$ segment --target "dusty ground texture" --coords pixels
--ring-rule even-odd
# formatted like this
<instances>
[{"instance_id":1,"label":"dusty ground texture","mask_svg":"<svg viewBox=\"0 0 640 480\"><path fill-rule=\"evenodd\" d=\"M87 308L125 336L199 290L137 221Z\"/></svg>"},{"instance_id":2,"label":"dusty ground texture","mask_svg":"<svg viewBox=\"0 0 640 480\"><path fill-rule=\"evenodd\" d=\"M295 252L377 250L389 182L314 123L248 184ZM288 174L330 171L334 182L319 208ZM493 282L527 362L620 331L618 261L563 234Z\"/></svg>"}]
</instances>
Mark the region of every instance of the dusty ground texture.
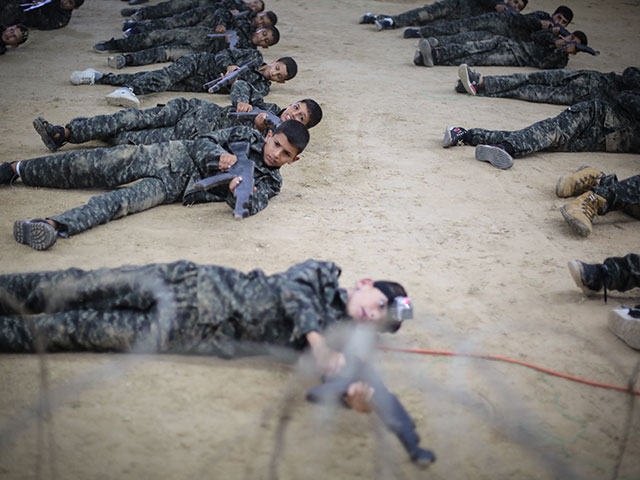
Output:
<instances>
[{"instance_id":1,"label":"dusty ground texture","mask_svg":"<svg viewBox=\"0 0 640 480\"><path fill-rule=\"evenodd\" d=\"M553 195L557 177L587 163L623 178L640 172L637 155L541 153L518 161L512 169L502 172L474 159L472 147L440 148L445 125L518 128L560 112L564 107L458 95L453 91L456 67L416 68L411 62L417 41L402 39L400 31L378 33L370 26L357 25L358 16L366 11L396 13L420 4L358 0L267 0L280 17L281 42L264 56L292 55L300 62L299 76L289 84L275 86L269 99L281 105L306 97L316 98L324 108L325 120L312 131L312 143L299 164L283 168L284 190L262 214L234 223L227 205L165 206L110 223L59 243L49 251L39 253L12 241L13 220L51 215L86 201L94 192L26 188L20 184L0 188L0 273L73 267L96 268L182 259L275 272L310 257L333 260L342 266L345 287L364 276L402 279L414 300L417 316L399 334L382 342L396 346L504 355L600 382L625 386L639 355L607 330L606 319L611 307L639 300L637 292L587 300L571 281L566 262L575 258L594 262L640 249L640 223L618 212L597 220L592 236L581 240L568 229L558 210L564 202ZM397 441L369 417L342 410L332 422L304 402L305 382L298 383L294 368L264 357L231 361L195 357L69 354L46 356L0 355L0 478L134 478L344 478L525 479L612 478L617 466L630 398L625 394L574 383L520 367L488 361L383 353L378 362L389 384L414 416L424 444L437 452L438 462L426 473L412 468ZM88 0L63 31L34 32L27 45L0 58L1 160L27 159L48 153L30 124L37 115L62 124L76 116L115 112L104 100L111 86L71 86L68 76L73 69L106 68L106 56L91 51L92 44L120 33L120 0ZM619 72L638 61L640 5L636 0L574 1L575 27L585 30L601 55L572 57L569 67ZM636 411L618 478L640 478L640 413ZM174 92L149 96L141 106L149 107L174 97ZM550 0L531 0L529 10L556 8ZM48 402L52 413L40 422L34 410ZM478 68L483 73L509 73L517 68ZM201 96L224 104L228 98Z\"/></svg>"}]
</instances>

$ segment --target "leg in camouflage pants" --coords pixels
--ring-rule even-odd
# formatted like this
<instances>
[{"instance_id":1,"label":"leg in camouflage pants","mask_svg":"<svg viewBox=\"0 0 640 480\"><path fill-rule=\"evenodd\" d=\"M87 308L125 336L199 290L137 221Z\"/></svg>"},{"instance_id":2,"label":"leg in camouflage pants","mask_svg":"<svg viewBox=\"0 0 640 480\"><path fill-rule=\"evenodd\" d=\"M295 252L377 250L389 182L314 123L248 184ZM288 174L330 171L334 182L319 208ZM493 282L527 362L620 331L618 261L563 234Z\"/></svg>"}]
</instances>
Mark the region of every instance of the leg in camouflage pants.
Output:
<instances>
[{"instance_id":1,"label":"leg in camouflage pants","mask_svg":"<svg viewBox=\"0 0 640 480\"><path fill-rule=\"evenodd\" d=\"M181 261L173 263L86 271L74 268L60 271L5 275L0 276L0 352L35 352L37 339L45 351L165 351L177 324L182 328L197 324L197 264ZM26 318L18 315L41 314Z\"/></svg>"},{"instance_id":2,"label":"leg in camouflage pants","mask_svg":"<svg viewBox=\"0 0 640 480\"><path fill-rule=\"evenodd\" d=\"M464 32L456 34L446 35L439 35L434 37L439 41L438 46L444 46L448 44L464 44L468 42L476 42L484 40L489 40L494 37L494 34L488 31L482 30L476 30L478 31Z\"/></svg>"},{"instance_id":3,"label":"leg in camouflage pants","mask_svg":"<svg viewBox=\"0 0 640 480\"><path fill-rule=\"evenodd\" d=\"M195 8L214 5L217 0L170 0L155 5L139 8L137 15L141 20L156 19L170 16Z\"/></svg>"},{"instance_id":4,"label":"leg in camouflage pants","mask_svg":"<svg viewBox=\"0 0 640 480\"><path fill-rule=\"evenodd\" d=\"M621 291L626 291L636 287L640 287L640 255L631 253L623 257L611 257L604 260L603 265L607 273L605 281L607 289ZM639 193L636 190L636 199Z\"/></svg>"},{"instance_id":5,"label":"leg in camouflage pants","mask_svg":"<svg viewBox=\"0 0 640 480\"><path fill-rule=\"evenodd\" d=\"M429 22L440 19L456 19L471 16L470 2L474 0L441 0L434 3L402 13L398 15L378 15L378 18L391 17L394 23L394 28L399 28L412 25L423 25Z\"/></svg>"},{"instance_id":6,"label":"leg in camouflage pants","mask_svg":"<svg viewBox=\"0 0 640 480\"><path fill-rule=\"evenodd\" d=\"M199 53L180 57L171 64L161 69L130 74L106 74L96 80L96 83L120 86L127 86L133 89L135 95L141 95L168 90L179 91L190 91L201 92L205 91L203 84L210 80L217 79L221 72L215 61L215 55L206 53Z\"/></svg>"},{"instance_id":7,"label":"leg in camouflage pants","mask_svg":"<svg viewBox=\"0 0 640 480\"><path fill-rule=\"evenodd\" d=\"M67 152L20 162L21 181L26 185L68 189L73 188L112 188L140 180L132 185L91 198L87 204L69 210L59 215L48 217L58 223L58 229L70 235L77 234L100 224L162 204L173 203L180 200L191 174L195 168L186 146L181 141L143 146L124 146Z\"/></svg>"},{"instance_id":8,"label":"leg in camouflage pants","mask_svg":"<svg viewBox=\"0 0 640 480\"><path fill-rule=\"evenodd\" d=\"M609 175L601 179L600 184L596 187L592 188L593 192L606 200L606 204L598 211L598 215L603 215L611 211L622 210L631 210L635 207L640 206L640 175L636 175L621 181L617 181L616 175Z\"/></svg>"},{"instance_id":9,"label":"leg in camouflage pants","mask_svg":"<svg viewBox=\"0 0 640 480\"><path fill-rule=\"evenodd\" d=\"M185 55L196 53L194 49L187 45L181 45L177 46L160 46L125 54L126 62L126 66L137 66L158 63L172 62Z\"/></svg>"},{"instance_id":10,"label":"leg in camouflage pants","mask_svg":"<svg viewBox=\"0 0 640 480\"><path fill-rule=\"evenodd\" d=\"M189 27L166 30L154 30L147 32L131 35L127 37L111 40L109 42L109 50L123 52L133 52L147 49L158 46L167 46L171 45L180 46L188 46L194 50L212 52L217 50L220 45L218 40L207 38L207 35L215 33L213 29L206 27Z\"/></svg>"},{"instance_id":11,"label":"leg in camouflage pants","mask_svg":"<svg viewBox=\"0 0 640 480\"><path fill-rule=\"evenodd\" d=\"M456 66L464 63L472 65L515 66L525 66L532 63L532 59L530 57L522 47L519 42L500 36L494 36L490 39L460 44L448 44L441 46L434 47L432 50L433 54L433 60L435 65L452 65Z\"/></svg>"},{"instance_id":12,"label":"leg in camouflage pants","mask_svg":"<svg viewBox=\"0 0 640 480\"><path fill-rule=\"evenodd\" d=\"M640 142L636 139L639 125L625 113L607 102L600 100L594 100L574 105L557 116L543 120L521 130L513 131L495 131L480 129L469 129L464 142L470 145L507 145L507 150L515 157L521 157L541 150L575 152L600 151L635 153L640 152Z\"/></svg>"},{"instance_id":13,"label":"leg in camouflage pants","mask_svg":"<svg viewBox=\"0 0 640 480\"><path fill-rule=\"evenodd\" d=\"M567 70L545 70L533 72L498 76L484 76L484 90L479 91L479 95L492 97L513 98L534 102L571 105L595 98L594 94L600 94L608 90L609 83L604 75L599 72L584 70L575 71Z\"/></svg>"}]
</instances>

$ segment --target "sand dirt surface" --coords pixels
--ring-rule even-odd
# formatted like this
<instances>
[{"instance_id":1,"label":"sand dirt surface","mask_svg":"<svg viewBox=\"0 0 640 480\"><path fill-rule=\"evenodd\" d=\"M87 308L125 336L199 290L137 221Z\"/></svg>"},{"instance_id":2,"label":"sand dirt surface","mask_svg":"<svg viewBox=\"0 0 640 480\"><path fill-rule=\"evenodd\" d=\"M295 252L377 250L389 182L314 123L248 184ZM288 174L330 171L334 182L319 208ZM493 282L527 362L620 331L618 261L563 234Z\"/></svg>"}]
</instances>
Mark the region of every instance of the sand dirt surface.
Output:
<instances>
[{"instance_id":1,"label":"sand dirt surface","mask_svg":"<svg viewBox=\"0 0 640 480\"><path fill-rule=\"evenodd\" d=\"M414 299L416 317L384 345L502 355L600 382L625 386L640 356L608 331L606 317L617 304L638 302L638 291L587 300L572 281L566 263L574 258L594 262L640 250L640 222L616 211L597 220L590 238L577 238L564 223L554 188L558 177L586 163L623 178L640 173L638 155L591 153L541 153L519 160L506 172L475 160L473 147L440 148L445 125L506 129L519 128L562 111L564 107L455 94L456 67L416 68L411 61L418 42L401 38L401 31L381 32L356 22L364 11L396 13L421 4L416 2L352 0L266 0L280 18L281 43L265 52L265 58L290 55L298 59L300 74L287 85L275 84L268 99L281 105L309 96L320 102L325 114L300 162L283 168L284 190L260 215L235 223L226 204L164 206L109 223L58 243L50 251L38 252L12 241L12 222L55 214L84 202L98 191L66 191L22 186L0 187L0 274L71 267L94 268L185 259L273 273L310 257L336 261L342 268L345 287L365 276L401 279ZM300 381L294 366L264 356L230 361L205 357L78 354L0 356L0 479L201 479L429 478L438 479L612 479L619 460L625 425L633 423L618 478L640 479L640 411L628 419L628 394L579 384L517 366L491 361L384 352L379 354L379 369L414 417L424 444L435 451L439 459L426 473L411 466L398 442L371 417L340 409L333 418L320 414L303 399L309 380ZM64 30L33 33L28 43L0 58L0 150L4 162L49 154L30 124L37 115L60 125L75 117L116 112L104 99L111 86L71 86L70 71L91 67L107 71L106 57L91 50L93 43L121 34L120 0L87 0ZM572 1L576 27L585 31L601 56L577 55L568 66L618 72L638 62L640 3L626 0ZM174 92L145 96L142 108L176 97ZM528 10L556 8L550 0L530 0ZM484 67L482 74L502 74L527 69ZM227 96L194 95L227 104ZM43 419L35 413L40 405L52 412Z\"/></svg>"}]
</instances>

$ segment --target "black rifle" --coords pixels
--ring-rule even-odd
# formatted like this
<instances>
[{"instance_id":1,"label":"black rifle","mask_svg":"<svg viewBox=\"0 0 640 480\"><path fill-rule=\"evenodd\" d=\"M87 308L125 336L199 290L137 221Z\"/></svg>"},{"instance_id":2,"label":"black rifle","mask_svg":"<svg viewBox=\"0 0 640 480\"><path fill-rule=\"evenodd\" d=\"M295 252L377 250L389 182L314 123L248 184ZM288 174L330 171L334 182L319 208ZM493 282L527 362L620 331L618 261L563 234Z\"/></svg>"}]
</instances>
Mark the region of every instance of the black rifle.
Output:
<instances>
[{"instance_id":1,"label":"black rifle","mask_svg":"<svg viewBox=\"0 0 640 480\"><path fill-rule=\"evenodd\" d=\"M420 438L416 432L414 422L397 397L388 390L373 368L356 357L347 356L347 367L339 374L330 378L324 383L312 388L307 391L306 399L311 402L318 403L334 402L339 401L346 395L349 385L359 381L366 382L374 391L371 405L373 409L389 430L393 432L398 438L407 452L412 462L421 467L426 467L437 460L433 451L422 449L419 444Z\"/></svg>"},{"instance_id":2,"label":"black rifle","mask_svg":"<svg viewBox=\"0 0 640 480\"><path fill-rule=\"evenodd\" d=\"M260 59L256 58L256 59L251 60L246 64L240 67L222 78L213 80L204 84L203 87L210 93L215 93L224 87L230 86L240 75L247 71L255 66L259 65Z\"/></svg>"},{"instance_id":3,"label":"black rifle","mask_svg":"<svg viewBox=\"0 0 640 480\"><path fill-rule=\"evenodd\" d=\"M254 184L254 179L253 174L255 165L253 161L248 158L249 142L230 142L229 147L237 159L236 163L230 167L228 171L205 178L195 183L194 188L198 190L208 190L217 186L230 183L233 178L238 177L242 177L242 181L237 185L234 191L234 195L236 202L233 213L234 219L239 219L246 218L250 214L248 209L250 200L253 194ZM215 161L207 163L208 169L219 169L218 161Z\"/></svg>"},{"instance_id":4,"label":"black rifle","mask_svg":"<svg viewBox=\"0 0 640 480\"><path fill-rule=\"evenodd\" d=\"M270 112L254 107L252 111L248 112L229 112L227 116L231 118L244 119L255 119L259 115L263 113L267 115L265 119L265 123L269 128L274 129L282 123L282 120L276 115Z\"/></svg>"},{"instance_id":5,"label":"black rifle","mask_svg":"<svg viewBox=\"0 0 640 480\"><path fill-rule=\"evenodd\" d=\"M552 26L550 27L552 30L557 28L560 35L564 37L571 35L571 32L561 25L557 24L552 24Z\"/></svg>"},{"instance_id":6,"label":"black rifle","mask_svg":"<svg viewBox=\"0 0 640 480\"><path fill-rule=\"evenodd\" d=\"M590 54L594 56L596 56L600 54L600 52L588 46L582 44L578 42L575 42L571 41L573 42L568 42L564 45L561 47L555 49L555 52L561 52L567 49L568 46L572 44L576 46L577 51L582 51Z\"/></svg>"},{"instance_id":7,"label":"black rifle","mask_svg":"<svg viewBox=\"0 0 640 480\"><path fill-rule=\"evenodd\" d=\"M236 30L228 30L224 33L207 34L207 38L223 40L228 46L227 48L234 49L237 47L238 41L238 36Z\"/></svg>"}]
</instances>

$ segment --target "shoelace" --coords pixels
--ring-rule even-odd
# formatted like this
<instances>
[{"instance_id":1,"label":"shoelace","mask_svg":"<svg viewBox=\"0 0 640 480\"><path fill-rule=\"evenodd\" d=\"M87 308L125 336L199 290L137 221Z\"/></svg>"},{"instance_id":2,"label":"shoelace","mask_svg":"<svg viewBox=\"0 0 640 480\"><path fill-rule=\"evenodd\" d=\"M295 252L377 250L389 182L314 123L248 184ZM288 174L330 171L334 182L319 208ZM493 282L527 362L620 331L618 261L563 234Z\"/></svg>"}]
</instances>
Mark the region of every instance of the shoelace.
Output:
<instances>
[{"instance_id":1,"label":"shoelace","mask_svg":"<svg viewBox=\"0 0 640 480\"><path fill-rule=\"evenodd\" d=\"M596 176L592 174L588 174L581 177L575 181L575 183L574 187L577 191L580 188L581 192L585 185L586 186L590 187L596 183L594 182L593 184L588 182L601 178L600 176Z\"/></svg>"},{"instance_id":2,"label":"shoelace","mask_svg":"<svg viewBox=\"0 0 640 480\"><path fill-rule=\"evenodd\" d=\"M588 219L591 220L595 217L597 213L596 204L596 200L595 196L592 192L585 200L585 202L583 202L582 209L583 212Z\"/></svg>"}]
</instances>

